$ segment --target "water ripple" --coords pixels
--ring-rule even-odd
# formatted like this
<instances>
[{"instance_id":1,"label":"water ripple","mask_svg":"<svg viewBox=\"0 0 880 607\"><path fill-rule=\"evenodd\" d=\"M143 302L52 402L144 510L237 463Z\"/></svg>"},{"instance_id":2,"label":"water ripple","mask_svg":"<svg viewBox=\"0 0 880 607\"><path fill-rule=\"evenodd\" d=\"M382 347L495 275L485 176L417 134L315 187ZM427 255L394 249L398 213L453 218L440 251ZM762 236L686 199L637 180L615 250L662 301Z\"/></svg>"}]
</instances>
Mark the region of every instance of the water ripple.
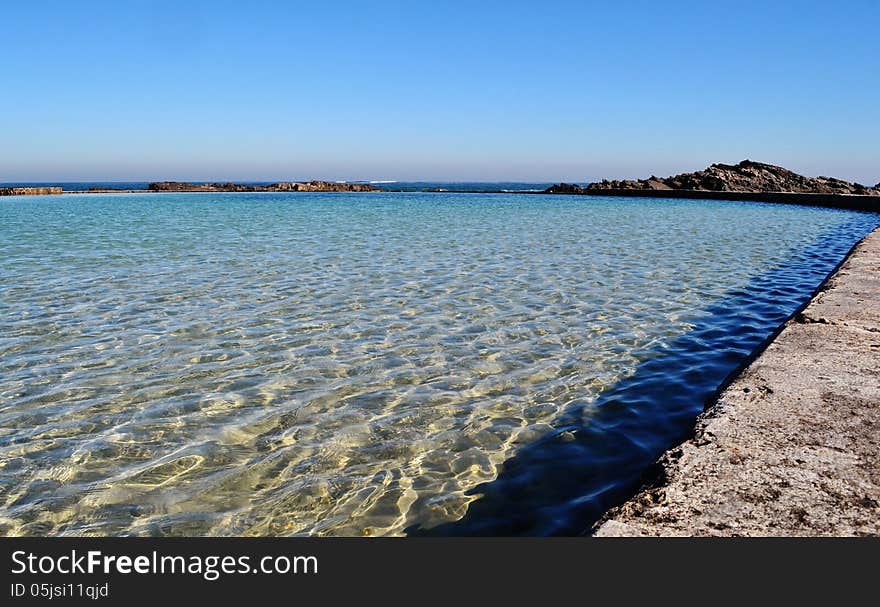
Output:
<instances>
[{"instance_id":1,"label":"water ripple","mask_svg":"<svg viewBox=\"0 0 880 607\"><path fill-rule=\"evenodd\" d=\"M759 204L492 195L394 194L366 195L287 194L185 195L73 196L3 200L0 215L0 532L9 535L392 535L418 529L506 532L560 532L546 520L572 520L570 503L595 505L632 479L633 470L695 412L669 399L707 381L751 351L783 309L805 299L821 272L876 223L872 216L840 211ZM487 488L527 482L535 485L507 515L490 512ZM570 462L568 485L549 472L556 456ZM608 397L638 382L625 400ZM657 354L678 352L681 364ZM534 464L531 453L553 454ZM620 466L632 452L645 455ZM734 322L741 337L728 340ZM543 446L565 442L561 452ZM523 511L544 513L526 521Z\"/></svg>"}]
</instances>

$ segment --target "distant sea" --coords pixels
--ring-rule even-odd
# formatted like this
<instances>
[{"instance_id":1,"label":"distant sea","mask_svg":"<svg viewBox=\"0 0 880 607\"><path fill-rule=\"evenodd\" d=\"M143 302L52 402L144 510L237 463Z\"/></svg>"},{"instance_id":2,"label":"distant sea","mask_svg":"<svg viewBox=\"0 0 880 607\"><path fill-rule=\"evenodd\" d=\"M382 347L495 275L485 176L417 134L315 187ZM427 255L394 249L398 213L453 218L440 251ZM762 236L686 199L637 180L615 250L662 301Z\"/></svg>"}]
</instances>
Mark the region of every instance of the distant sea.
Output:
<instances>
[{"instance_id":1,"label":"distant sea","mask_svg":"<svg viewBox=\"0 0 880 607\"><path fill-rule=\"evenodd\" d=\"M475 192L508 192L541 191L551 186L552 182L472 182L406 181L352 181L349 183L369 183L378 189L389 191L404 191L413 192L437 190L442 190L452 192L460 191ZM24 187L55 186L59 185L66 191L86 191L92 188L131 190L142 190L147 188L149 182L143 181L128 181L126 182L26 182L0 183L0 187ZM285 180L269 181L235 182L250 185L267 185ZM196 182L200 182L205 180L190 180ZM224 181L222 180L207 180L211 181Z\"/></svg>"}]
</instances>

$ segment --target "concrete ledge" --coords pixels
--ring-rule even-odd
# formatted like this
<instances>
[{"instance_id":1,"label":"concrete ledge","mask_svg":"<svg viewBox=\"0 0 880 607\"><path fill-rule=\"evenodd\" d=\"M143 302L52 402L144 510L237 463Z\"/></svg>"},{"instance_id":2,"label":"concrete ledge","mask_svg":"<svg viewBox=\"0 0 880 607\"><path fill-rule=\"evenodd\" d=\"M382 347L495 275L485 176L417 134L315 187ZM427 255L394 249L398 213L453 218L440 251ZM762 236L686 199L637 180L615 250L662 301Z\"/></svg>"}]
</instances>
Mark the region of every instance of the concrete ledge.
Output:
<instances>
[{"instance_id":1,"label":"concrete ledge","mask_svg":"<svg viewBox=\"0 0 880 607\"><path fill-rule=\"evenodd\" d=\"M693 439L666 453L659 461L659 477L629 501L607 513L593 530L596 536L653 536L880 535L880 228L860 243L845 263L807 307L722 394L715 405L699 418Z\"/></svg>"}]
</instances>

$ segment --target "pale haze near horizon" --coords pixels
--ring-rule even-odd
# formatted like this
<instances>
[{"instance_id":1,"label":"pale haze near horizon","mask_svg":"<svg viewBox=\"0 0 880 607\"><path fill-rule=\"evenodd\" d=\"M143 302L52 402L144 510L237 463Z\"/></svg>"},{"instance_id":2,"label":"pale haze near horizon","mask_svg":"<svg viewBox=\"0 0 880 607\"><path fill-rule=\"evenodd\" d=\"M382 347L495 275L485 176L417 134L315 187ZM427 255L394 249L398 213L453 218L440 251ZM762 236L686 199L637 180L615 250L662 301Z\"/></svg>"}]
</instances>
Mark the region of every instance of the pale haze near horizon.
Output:
<instances>
[{"instance_id":1,"label":"pale haze near horizon","mask_svg":"<svg viewBox=\"0 0 880 607\"><path fill-rule=\"evenodd\" d=\"M0 41L0 62L6 83L0 102L0 182L295 179L493 181L584 181L664 175L700 169L713 162L734 163L746 158L780 165L808 175L830 175L871 185L880 181L880 38L875 34L880 10L877 2L850 2L843 8L820 2L758 3L676 3L659 8L649 3L619 3L613 7L568 2L455 4L428 7L386 2L309 7L280 2L230 3L112 2L32 3L3 7L7 27Z\"/></svg>"}]
</instances>

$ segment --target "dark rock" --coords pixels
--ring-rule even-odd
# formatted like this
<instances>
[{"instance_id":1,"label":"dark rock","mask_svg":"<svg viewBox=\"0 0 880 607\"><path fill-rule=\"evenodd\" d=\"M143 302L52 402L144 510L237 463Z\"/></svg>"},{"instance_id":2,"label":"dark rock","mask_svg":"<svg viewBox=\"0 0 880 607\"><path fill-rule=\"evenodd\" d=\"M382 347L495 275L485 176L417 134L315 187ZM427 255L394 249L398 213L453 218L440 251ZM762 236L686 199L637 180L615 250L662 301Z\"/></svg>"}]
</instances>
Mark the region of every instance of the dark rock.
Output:
<instances>
[{"instance_id":1,"label":"dark rock","mask_svg":"<svg viewBox=\"0 0 880 607\"><path fill-rule=\"evenodd\" d=\"M368 184L350 183L340 183L315 180L305 183L294 182L273 184L266 187L268 191L299 191L322 192L370 192L379 190Z\"/></svg>"},{"instance_id":2,"label":"dark rock","mask_svg":"<svg viewBox=\"0 0 880 607\"><path fill-rule=\"evenodd\" d=\"M823 176L813 178L800 175L782 167L748 160L744 160L736 165L712 164L707 169L691 173L685 173L665 178L653 176L648 179L634 180L606 180L588 185L586 190L592 192L599 190L683 190L733 192L782 192L869 195L880 195L880 187L871 188L860 184Z\"/></svg>"},{"instance_id":3,"label":"dark rock","mask_svg":"<svg viewBox=\"0 0 880 607\"><path fill-rule=\"evenodd\" d=\"M230 183L196 183L169 181L152 183L148 184L148 190L158 192L367 192L380 191L368 184L350 183L340 183L314 180L306 183L294 182L284 182L267 185L253 185Z\"/></svg>"},{"instance_id":4,"label":"dark rock","mask_svg":"<svg viewBox=\"0 0 880 607\"><path fill-rule=\"evenodd\" d=\"M62 193L62 188L59 186L49 186L47 187L8 187L0 188L0 196L31 195L54 195Z\"/></svg>"},{"instance_id":5,"label":"dark rock","mask_svg":"<svg viewBox=\"0 0 880 607\"><path fill-rule=\"evenodd\" d=\"M552 186L544 191L544 193L551 194L583 194L586 190L582 187L575 184L561 183Z\"/></svg>"}]
</instances>

